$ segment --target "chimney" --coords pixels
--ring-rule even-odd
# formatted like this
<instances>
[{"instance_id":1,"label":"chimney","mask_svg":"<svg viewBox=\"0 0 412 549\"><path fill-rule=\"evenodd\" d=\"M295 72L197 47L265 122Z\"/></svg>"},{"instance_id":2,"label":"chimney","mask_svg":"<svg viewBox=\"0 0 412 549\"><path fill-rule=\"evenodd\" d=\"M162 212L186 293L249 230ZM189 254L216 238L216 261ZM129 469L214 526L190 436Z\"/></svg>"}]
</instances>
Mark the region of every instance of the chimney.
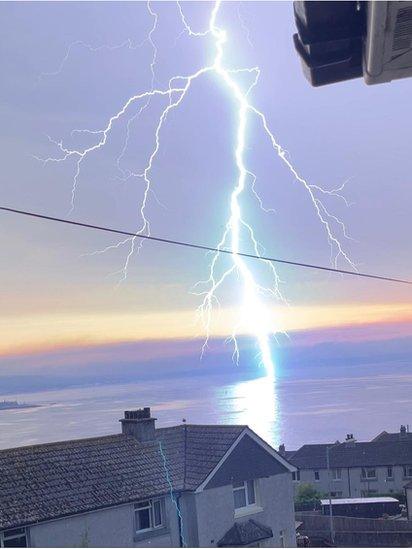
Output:
<instances>
[{"instance_id":1,"label":"chimney","mask_svg":"<svg viewBox=\"0 0 412 549\"><path fill-rule=\"evenodd\" d=\"M129 411L124 411L124 418L119 420L122 425L122 433L126 435L132 436L140 442L147 442L155 440L155 424L156 418L151 417L150 407L144 407L146 408Z\"/></svg>"},{"instance_id":2,"label":"chimney","mask_svg":"<svg viewBox=\"0 0 412 549\"><path fill-rule=\"evenodd\" d=\"M409 438L407 436L408 432L406 427L405 425L401 425L400 428L400 439L405 439Z\"/></svg>"},{"instance_id":3,"label":"chimney","mask_svg":"<svg viewBox=\"0 0 412 549\"><path fill-rule=\"evenodd\" d=\"M355 439L353 434L347 434L346 436L345 443L348 444L352 445L353 444L356 442L356 439Z\"/></svg>"},{"instance_id":4,"label":"chimney","mask_svg":"<svg viewBox=\"0 0 412 549\"><path fill-rule=\"evenodd\" d=\"M285 445L285 444L281 443L283 444L279 445L279 450L278 450L280 455L285 455L286 450Z\"/></svg>"}]
</instances>

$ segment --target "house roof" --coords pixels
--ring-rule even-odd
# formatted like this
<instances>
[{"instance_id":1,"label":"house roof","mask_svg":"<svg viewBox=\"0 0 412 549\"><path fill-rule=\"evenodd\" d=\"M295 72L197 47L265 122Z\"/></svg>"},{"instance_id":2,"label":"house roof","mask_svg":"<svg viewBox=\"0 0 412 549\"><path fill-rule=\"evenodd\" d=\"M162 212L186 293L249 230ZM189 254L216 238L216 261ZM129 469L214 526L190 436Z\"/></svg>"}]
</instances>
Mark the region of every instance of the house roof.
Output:
<instances>
[{"instance_id":1,"label":"house roof","mask_svg":"<svg viewBox=\"0 0 412 549\"><path fill-rule=\"evenodd\" d=\"M272 529L250 518L248 521L240 523L235 522L235 523L218 542L218 547L233 547L246 546L259 541L273 537Z\"/></svg>"},{"instance_id":2,"label":"house roof","mask_svg":"<svg viewBox=\"0 0 412 549\"><path fill-rule=\"evenodd\" d=\"M381 442L360 442L353 445L341 444L333 448L331 452L331 466L340 467L359 467L364 466L399 465L412 464L412 440L406 441L389 442L385 441Z\"/></svg>"},{"instance_id":3,"label":"house roof","mask_svg":"<svg viewBox=\"0 0 412 549\"><path fill-rule=\"evenodd\" d=\"M301 469L323 469L327 467L326 450L329 445L330 467L335 468L358 467L388 466L412 464L412 439L400 440L393 441L382 440L367 442L343 443L331 445L324 444L306 445L303 446L288 459L292 464Z\"/></svg>"},{"instance_id":4,"label":"house roof","mask_svg":"<svg viewBox=\"0 0 412 549\"><path fill-rule=\"evenodd\" d=\"M130 502L143 498L167 493L170 487L166 478L165 463L174 489L178 491L195 489L217 464L244 430L245 426L209 426L187 424L174 427L156 429L156 441L141 444L133 437L122 434L0 450L0 530Z\"/></svg>"},{"instance_id":5,"label":"house roof","mask_svg":"<svg viewBox=\"0 0 412 549\"><path fill-rule=\"evenodd\" d=\"M372 442L379 441L389 441L393 442L401 440L412 440L412 432L407 431L403 433L398 432L394 433L388 433L387 431L383 431L377 435L373 440L372 438Z\"/></svg>"},{"instance_id":6,"label":"house roof","mask_svg":"<svg viewBox=\"0 0 412 549\"><path fill-rule=\"evenodd\" d=\"M302 447L287 458L291 463L297 467L302 469L311 468L326 468L326 448L332 445L324 444L307 444L302 446Z\"/></svg>"},{"instance_id":7,"label":"house roof","mask_svg":"<svg viewBox=\"0 0 412 549\"><path fill-rule=\"evenodd\" d=\"M290 460L290 459L296 452L296 450L284 450L281 454L286 460Z\"/></svg>"}]
</instances>

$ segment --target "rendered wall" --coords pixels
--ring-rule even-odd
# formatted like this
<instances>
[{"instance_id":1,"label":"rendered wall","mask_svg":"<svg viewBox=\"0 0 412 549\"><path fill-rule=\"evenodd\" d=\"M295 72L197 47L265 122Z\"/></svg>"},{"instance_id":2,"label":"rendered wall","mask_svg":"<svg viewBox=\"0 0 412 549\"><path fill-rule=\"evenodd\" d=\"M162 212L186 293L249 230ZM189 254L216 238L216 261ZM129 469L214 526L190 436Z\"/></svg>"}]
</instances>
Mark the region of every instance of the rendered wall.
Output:
<instances>
[{"instance_id":1,"label":"rendered wall","mask_svg":"<svg viewBox=\"0 0 412 549\"><path fill-rule=\"evenodd\" d=\"M330 480L330 488L332 492L342 491L342 497L362 497L364 492L369 490L370 495L377 494L383 494L398 493L403 491L404 485L411 481L403 476L403 467L399 466L393 466L393 479L388 479L387 474L387 467L376 467L376 479L362 479L362 468L358 467L354 468L342 468L342 480ZM300 482L294 482L295 494L301 484L308 483L312 485L316 490L322 493L327 494L329 490L328 470L324 469L319 470L320 481L315 481L314 470L302 470L300 472Z\"/></svg>"},{"instance_id":2,"label":"rendered wall","mask_svg":"<svg viewBox=\"0 0 412 549\"><path fill-rule=\"evenodd\" d=\"M283 531L285 547L296 547L295 522L293 500L293 489L290 472L269 477L257 479L257 508L249 514L242 516L235 516L233 490L231 485L208 489L196 494L196 504L198 524L198 538L200 547L213 547L233 525L235 521L239 522L246 521L252 518L266 526L270 527L273 532L273 538L261 543L262 546L271 547L280 547L280 532Z\"/></svg>"},{"instance_id":3,"label":"rendered wall","mask_svg":"<svg viewBox=\"0 0 412 549\"><path fill-rule=\"evenodd\" d=\"M42 523L30 527L29 532L30 546L35 547L145 547L149 546L160 547L179 547L179 536L176 512L169 499L166 499L166 519L168 526L161 530L139 535L134 532L134 522L133 505L126 505L70 517L54 521Z\"/></svg>"}]
</instances>

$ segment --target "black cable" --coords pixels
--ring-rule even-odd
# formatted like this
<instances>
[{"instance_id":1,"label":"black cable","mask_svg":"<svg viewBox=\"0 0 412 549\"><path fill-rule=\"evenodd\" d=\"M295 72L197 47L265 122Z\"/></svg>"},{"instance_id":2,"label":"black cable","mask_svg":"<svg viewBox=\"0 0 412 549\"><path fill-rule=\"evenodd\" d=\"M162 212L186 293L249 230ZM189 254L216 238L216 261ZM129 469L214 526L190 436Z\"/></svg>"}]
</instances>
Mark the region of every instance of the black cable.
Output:
<instances>
[{"instance_id":1,"label":"black cable","mask_svg":"<svg viewBox=\"0 0 412 549\"><path fill-rule=\"evenodd\" d=\"M220 249L214 247L169 239L134 233L117 229L54 217L12 208L0 206L0 210L13 213L50 221L58 222L85 228L108 232L162 243L175 245L215 252L241 256L242 257L306 268L338 273L342 274L386 281L411 285L412 281L352 271L292 261L240 252L236 253L230 250Z\"/></svg>"}]
</instances>

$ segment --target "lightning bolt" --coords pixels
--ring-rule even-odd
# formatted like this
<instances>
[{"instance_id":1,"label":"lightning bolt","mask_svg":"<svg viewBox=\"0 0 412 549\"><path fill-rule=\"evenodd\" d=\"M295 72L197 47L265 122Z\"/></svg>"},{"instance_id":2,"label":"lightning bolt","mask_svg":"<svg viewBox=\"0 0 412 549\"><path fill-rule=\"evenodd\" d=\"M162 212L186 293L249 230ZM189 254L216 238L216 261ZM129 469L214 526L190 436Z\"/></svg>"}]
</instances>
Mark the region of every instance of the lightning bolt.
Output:
<instances>
[{"instance_id":1,"label":"lightning bolt","mask_svg":"<svg viewBox=\"0 0 412 549\"><path fill-rule=\"evenodd\" d=\"M44 72L40 74L38 80L40 81L46 77L56 76L62 73L63 69L72 53L76 49L82 48L86 49L91 52L99 52L104 50L108 51L112 51L120 49L127 47L128 49L133 50L142 47L145 42L151 39L146 39L142 42L138 44L133 44L132 39L127 39L121 43L113 45L103 44L99 46L93 46L92 44L88 44L80 40L77 40L73 42L68 46L65 54L56 70L48 72Z\"/></svg>"},{"instance_id":2,"label":"lightning bolt","mask_svg":"<svg viewBox=\"0 0 412 549\"><path fill-rule=\"evenodd\" d=\"M162 441L159 441L159 450L162 460L166 481L168 485L170 498L176 510L179 522L180 536L183 548L187 546L184 535L184 525L183 518L178 501L175 496L173 484L171 479L166 455L162 445Z\"/></svg>"},{"instance_id":3,"label":"lightning bolt","mask_svg":"<svg viewBox=\"0 0 412 549\"><path fill-rule=\"evenodd\" d=\"M276 156L288 169L294 182L300 185L324 230L331 252L331 261L336 267L339 260L345 261L351 268L356 269L340 239L350 238L342 221L328 210L322 200L323 196L333 196L348 203L342 193L345 183L336 189L328 190L307 181L292 163L289 154L280 144L271 129L266 115L254 105L251 99L251 92L258 84L260 73L259 66L234 68L227 65L225 57L225 45L228 40L228 34L217 22L223 1L217 0L212 7L207 29L199 31L192 30L181 4L177 2L183 33L194 39L209 37L213 45L214 55L211 63L201 67L191 74L172 76L166 88L155 88L155 70L157 50L153 37L157 29L158 17L148 1L147 8L153 22L147 40L152 45L151 76L151 89L132 95L101 129L74 130L72 134L87 133L96 139L93 145L85 148L73 148L66 146L62 140L51 140L59 151L59 156L41 159L44 163L74 160L75 169L72 183L71 213L74 209L82 164L91 156L104 148L115 125L126 121L126 137L116 162L123 179L133 177L143 185L143 198L138 211L140 222L136 233L150 235L151 225L146 216L146 208L153 185L151 173L160 149L162 130L171 111L177 110L189 92L194 81L207 74L213 74L228 91L236 114L236 135L233 151L237 174L233 184L229 202L229 215L221 238L217 246L218 250L231 249L231 266L221 269L221 254L217 252L212 255L206 280L196 283L194 292L202 299L198 311L206 332L202 353L207 349L215 306L219 304L218 294L225 282L231 277L238 277L242 286L242 295L239 307L239 321L234 325L230 339L233 344L233 354L235 361L239 359L238 333L241 325L245 324L256 339L261 362L268 377L275 378L275 366L271 353L271 340L277 331L271 310L265 303L265 298L273 298L278 301L285 301L280 290L281 281L273 263L263 262L272 280L271 287L260 284L257 276L245 259L239 256L241 242L246 241L256 254L261 256L263 250L256 237L254 229L244 214L243 200L248 191L253 195L262 211L268 214L274 210L264 207L255 187L256 176L247 165L246 156L248 123L252 118L258 122L263 137L267 140ZM145 165L138 171L122 168L122 161L128 147L132 124L137 123L142 111L151 107L151 102L154 97L166 101L159 115L154 133L153 147ZM141 244L136 245L136 237L131 237L96 253L129 244L129 248L122 271L122 279L126 279L129 264L134 252L140 250ZM245 88L239 82L239 75L250 77L251 84Z\"/></svg>"}]
</instances>

